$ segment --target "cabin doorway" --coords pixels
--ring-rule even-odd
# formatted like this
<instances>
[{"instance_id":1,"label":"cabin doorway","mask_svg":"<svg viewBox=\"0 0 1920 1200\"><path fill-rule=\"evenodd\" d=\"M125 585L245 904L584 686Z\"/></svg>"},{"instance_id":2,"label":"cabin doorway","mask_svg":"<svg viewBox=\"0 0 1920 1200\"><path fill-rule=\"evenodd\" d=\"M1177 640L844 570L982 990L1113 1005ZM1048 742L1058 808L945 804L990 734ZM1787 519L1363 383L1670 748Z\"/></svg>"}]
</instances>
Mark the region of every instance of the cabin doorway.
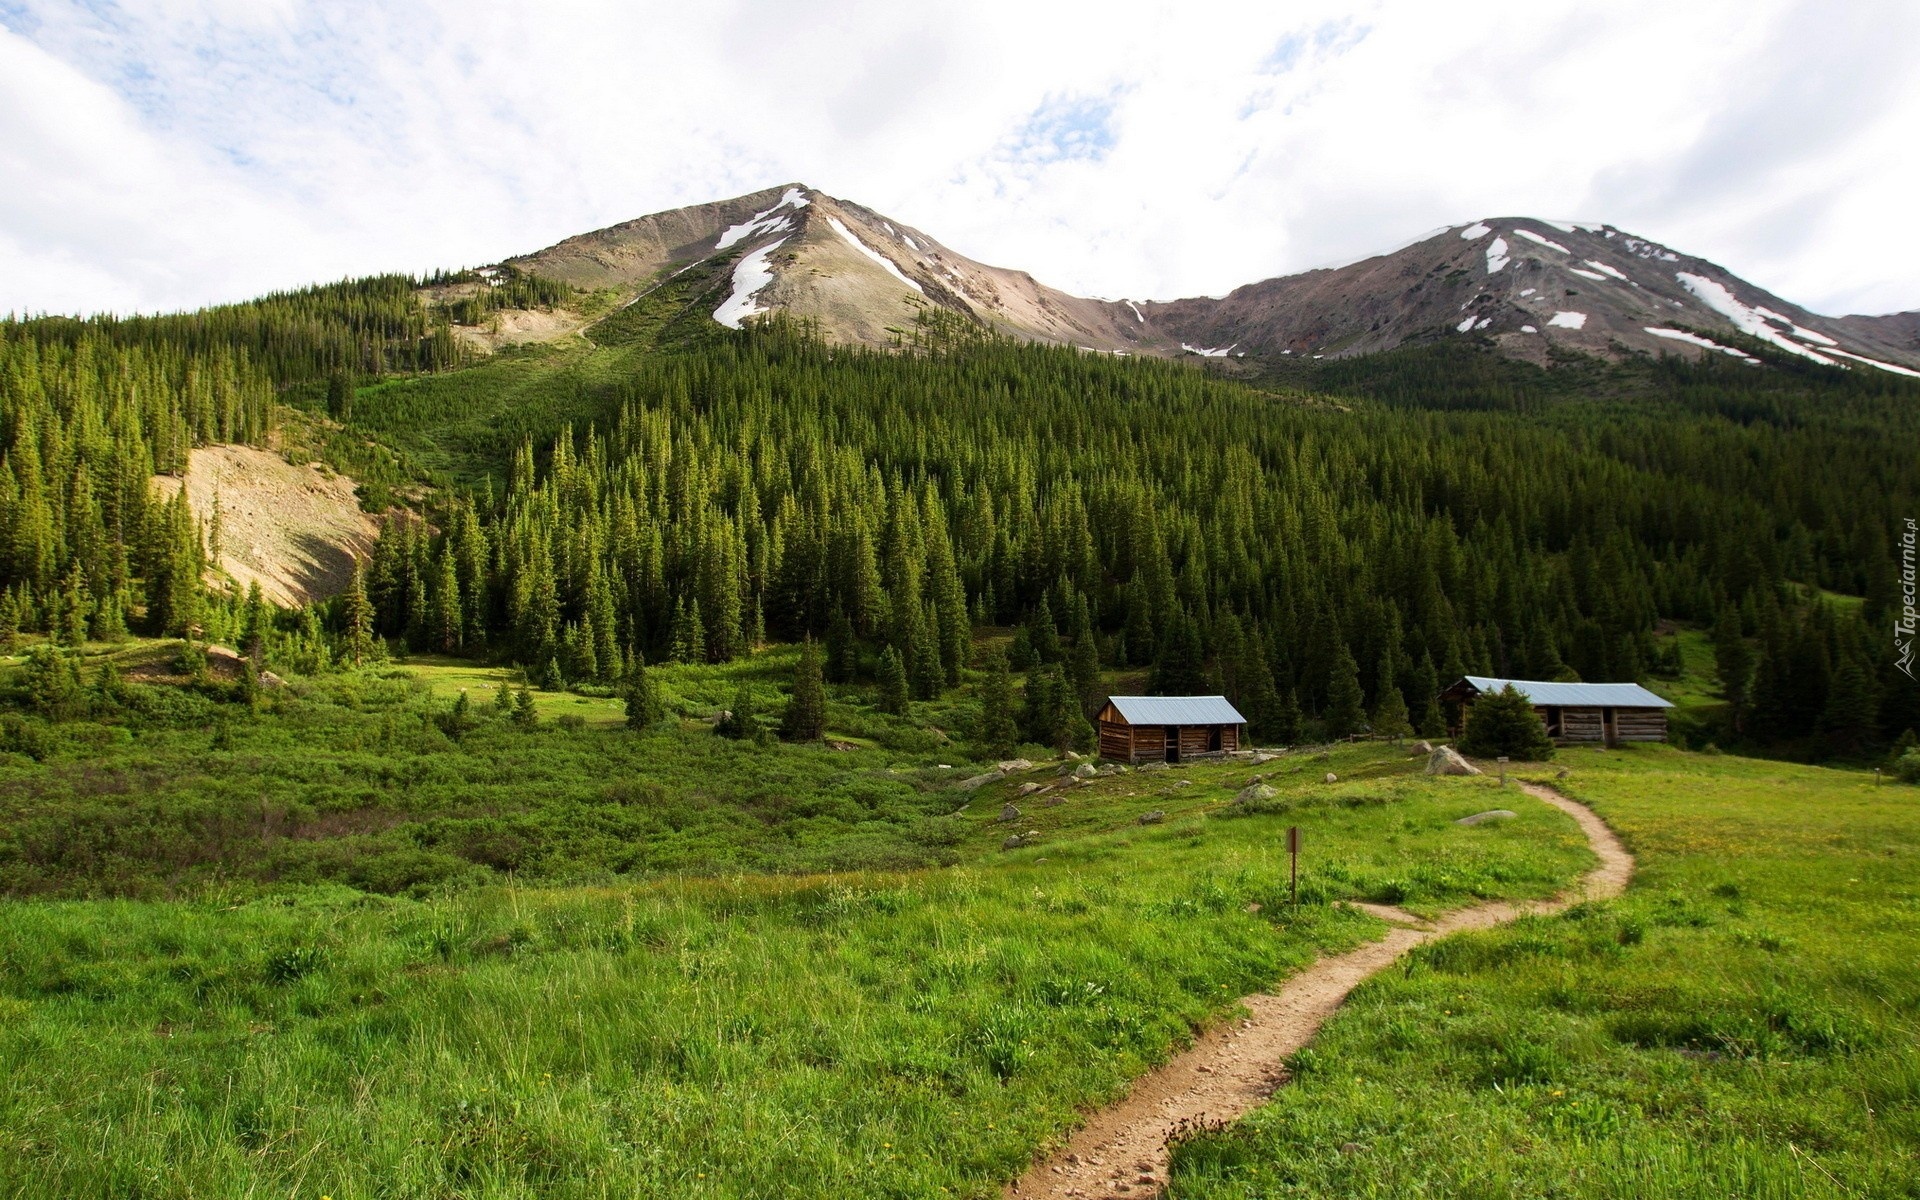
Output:
<instances>
[{"instance_id":1,"label":"cabin doorway","mask_svg":"<svg viewBox=\"0 0 1920 1200\"><path fill-rule=\"evenodd\" d=\"M1178 727L1168 727L1166 731L1165 744L1165 761L1170 764L1180 762L1180 731Z\"/></svg>"}]
</instances>

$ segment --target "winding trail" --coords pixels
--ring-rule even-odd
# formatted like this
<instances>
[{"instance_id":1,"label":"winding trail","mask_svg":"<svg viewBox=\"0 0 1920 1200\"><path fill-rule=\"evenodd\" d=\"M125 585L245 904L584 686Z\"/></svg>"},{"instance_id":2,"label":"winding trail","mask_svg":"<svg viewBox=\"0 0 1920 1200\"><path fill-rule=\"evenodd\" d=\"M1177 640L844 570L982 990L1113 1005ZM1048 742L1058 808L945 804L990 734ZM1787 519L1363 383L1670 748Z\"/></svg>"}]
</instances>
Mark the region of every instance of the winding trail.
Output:
<instances>
[{"instance_id":1,"label":"winding trail","mask_svg":"<svg viewBox=\"0 0 1920 1200\"><path fill-rule=\"evenodd\" d=\"M1393 926L1384 939L1316 963L1286 980L1278 991L1244 997L1248 1018L1208 1030L1190 1049L1138 1080L1123 1102L1094 1114L1062 1149L1032 1167L1004 1193L1009 1200L1156 1196L1167 1184L1168 1138L1184 1126L1234 1120L1264 1101L1286 1079L1283 1058L1304 1046L1358 985L1418 945L1454 933L1488 928L1525 915L1558 913L1580 900L1613 897L1626 890L1635 862L1620 840L1590 809L1545 786L1519 782L1522 791L1567 813L1578 823L1600 861L1574 888L1549 901L1527 903L1493 902L1448 913L1430 923L1388 905L1354 904Z\"/></svg>"}]
</instances>

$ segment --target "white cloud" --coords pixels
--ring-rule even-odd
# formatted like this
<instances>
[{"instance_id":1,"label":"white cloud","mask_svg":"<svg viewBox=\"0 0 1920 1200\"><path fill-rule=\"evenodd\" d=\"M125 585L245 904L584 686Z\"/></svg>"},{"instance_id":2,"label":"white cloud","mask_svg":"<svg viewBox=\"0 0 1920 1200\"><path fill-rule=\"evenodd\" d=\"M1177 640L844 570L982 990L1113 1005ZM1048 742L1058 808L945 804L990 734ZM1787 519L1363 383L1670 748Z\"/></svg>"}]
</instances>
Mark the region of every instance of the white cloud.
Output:
<instances>
[{"instance_id":1,"label":"white cloud","mask_svg":"<svg viewBox=\"0 0 1920 1200\"><path fill-rule=\"evenodd\" d=\"M1412 0L1103 6L1000 0L957 6L721 0L702 5L251 0L125 0L120 5L31 0L0 11L0 167L13 186L0 191L0 311L188 306L339 275L488 261L648 212L800 179L925 229L960 251L1084 294L1166 297L1207 292L1388 247L1439 224L1495 215L1601 218L1714 260L1789 298L1829 311L1920 307L1920 240L1903 235L1919 168L1905 143L1920 124L1920 78L1899 59L1920 32L1920 11L1881 5L1865 16L1794 0L1635 1L1578 10L1500 0L1462 9Z\"/></svg>"}]
</instances>

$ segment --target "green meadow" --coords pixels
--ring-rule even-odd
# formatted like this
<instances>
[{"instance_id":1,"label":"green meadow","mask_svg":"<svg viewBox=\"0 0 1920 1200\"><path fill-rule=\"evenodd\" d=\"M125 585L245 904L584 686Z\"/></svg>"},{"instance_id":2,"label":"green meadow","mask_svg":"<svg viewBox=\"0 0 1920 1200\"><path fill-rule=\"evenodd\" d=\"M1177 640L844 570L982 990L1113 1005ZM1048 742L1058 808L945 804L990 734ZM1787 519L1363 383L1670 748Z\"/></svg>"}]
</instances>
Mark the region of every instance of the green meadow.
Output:
<instances>
[{"instance_id":1,"label":"green meadow","mask_svg":"<svg viewBox=\"0 0 1920 1200\"><path fill-rule=\"evenodd\" d=\"M1194 1138L1177 1151L1172 1196L1203 1198L1293 1196L1914 1197L1920 1185L1920 792L1866 774L1648 747L1625 752L1564 751L1567 779L1539 776L1591 805L1622 835L1640 864L1626 897L1430 945L1366 985L1292 1064L1293 1083L1240 1125Z\"/></svg>"},{"instance_id":2,"label":"green meadow","mask_svg":"<svg viewBox=\"0 0 1920 1200\"><path fill-rule=\"evenodd\" d=\"M1363 746L1314 755L1067 780L1053 761L969 792L953 788L954 771L921 794L953 831L946 866L830 874L645 873L575 888L500 882L380 895L331 883L209 890L180 898L10 901L0 932L0 1195L188 1197L989 1196L1088 1107L1110 1100L1245 994L1384 929L1341 899L1384 900L1431 912L1494 897L1550 895L1592 860L1570 820L1487 780L1428 781L1395 749ZM672 771L717 770L690 739L593 729L513 731L533 764L542 738L591 738L615 761L624 742L651 742ZM1285 827L1303 827L1308 845L1298 909L1288 904ZM1230 800L1256 770L1281 792L1258 813L1240 814ZM1518 822L1464 829L1452 819L1499 804L1519 809ZM1056 785L1004 823L1001 809L1022 781ZM707 746L776 766L780 753L699 734ZM860 762L863 751L787 748L818 762ZM1032 844L1003 852L1009 829Z\"/></svg>"}]
</instances>

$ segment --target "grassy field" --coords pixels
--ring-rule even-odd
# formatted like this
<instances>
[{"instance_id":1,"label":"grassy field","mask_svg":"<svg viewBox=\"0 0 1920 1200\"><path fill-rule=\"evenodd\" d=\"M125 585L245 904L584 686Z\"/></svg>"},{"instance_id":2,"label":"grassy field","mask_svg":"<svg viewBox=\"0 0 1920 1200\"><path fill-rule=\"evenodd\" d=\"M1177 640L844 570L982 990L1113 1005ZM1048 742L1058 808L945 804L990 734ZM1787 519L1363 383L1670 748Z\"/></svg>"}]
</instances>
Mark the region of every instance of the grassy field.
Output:
<instances>
[{"instance_id":1,"label":"grassy field","mask_svg":"<svg viewBox=\"0 0 1920 1200\"><path fill-rule=\"evenodd\" d=\"M1625 898L1430 946L1364 988L1294 1063L1296 1081L1245 1123L1191 1140L1176 1155L1173 1196L1203 1198L1273 1196L1914 1197L1920 1185L1920 792L1872 783L1870 775L1645 747L1626 752L1565 752L1563 790L1592 804L1629 843L1641 866Z\"/></svg>"},{"instance_id":2,"label":"grassy field","mask_svg":"<svg viewBox=\"0 0 1920 1200\"><path fill-rule=\"evenodd\" d=\"M1238 763L1065 782L1052 764L964 794L954 867L921 872L692 879L581 889L482 888L411 901L319 886L242 902L11 902L0 925L0 1196L245 1197L990 1196L1084 1106L1105 1101L1243 994L1382 928L1335 899L1385 899L1433 910L1488 897L1547 895L1591 861L1575 829L1563 816L1483 780L1425 781L1397 752L1363 747L1265 764L1281 795L1265 814L1227 816L1228 799L1254 769ZM1286 904L1286 825L1302 825L1309 847L1299 910ZM996 821L1014 786L1057 782L1058 806L1023 798L1021 821ZM1508 825L1460 828L1451 819L1501 802L1523 812ZM1031 847L1001 852L1008 828L1036 834Z\"/></svg>"},{"instance_id":3,"label":"grassy field","mask_svg":"<svg viewBox=\"0 0 1920 1200\"><path fill-rule=\"evenodd\" d=\"M83 672L91 681L110 657L128 680L116 699L94 698L83 716L57 723L9 713L0 729L0 895L164 898L216 893L233 900L287 886L338 883L380 893L424 895L449 887L502 881L597 882L669 872L799 871L914 867L955 861L959 832L948 784L975 764L939 730L964 722L965 698L916 705L906 719L877 712L862 689L837 690L828 707L829 730L846 749L743 743L713 736L710 719L745 686L754 690L764 723L776 723L797 652L781 647L728 666L662 666L653 673L676 718L643 734L624 729L624 704L607 696L535 691L539 724L525 729L494 708L500 682L519 683L509 670L431 658L291 681L246 705L219 679L199 685L167 675L179 643L94 646ZM0 702L21 703L22 667L0 659ZM472 710L465 724L453 721L453 702L464 688Z\"/></svg>"}]
</instances>

